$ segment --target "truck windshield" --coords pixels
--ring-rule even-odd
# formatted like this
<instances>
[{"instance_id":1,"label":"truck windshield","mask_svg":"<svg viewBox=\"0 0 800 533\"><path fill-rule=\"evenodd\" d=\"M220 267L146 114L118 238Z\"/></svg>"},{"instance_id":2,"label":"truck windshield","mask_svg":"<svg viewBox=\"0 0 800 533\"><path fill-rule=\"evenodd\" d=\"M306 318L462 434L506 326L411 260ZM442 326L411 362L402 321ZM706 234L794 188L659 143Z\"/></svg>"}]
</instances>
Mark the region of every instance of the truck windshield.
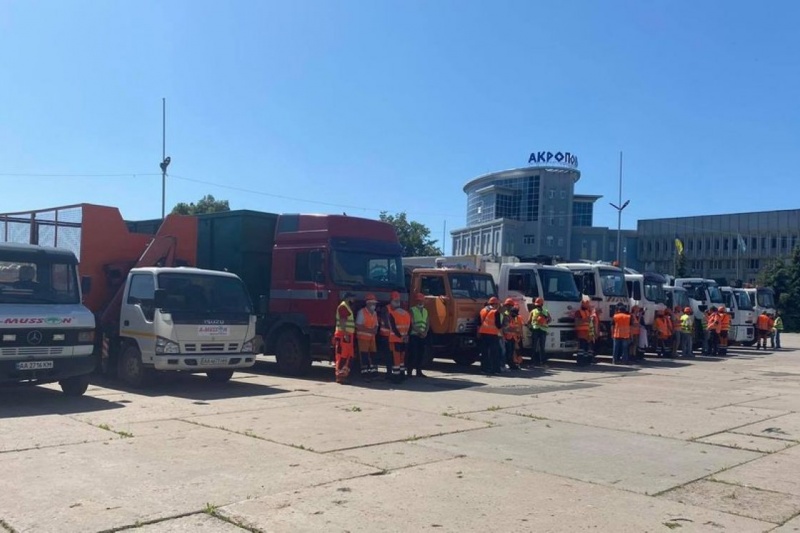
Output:
<instances>
[{"instance_id":1,"label":"truck windshield","mask_svg":"<svg viewBox=\"0 0 800 533\"><path fill-rule=\"evenodd\" d=\"M28 262L6 261L0 260L0 304L76 304L80 303L80 295L77 283L75 264L45 261L33 261Z\"/></svg>"},{"instance_id":2,"label":"truck windshield","mask_svg":"<svg viewBox=\"0 0 800 533\"><path fill-rule=\"evenodd\" d=\"M158 275L158 287L167 292L165 311L170 312L217 313L243 313L252 314L252 305L248 294L243 283L238 278L223 276L197 274L171 273L162 273Z\"/></svg>"},{"instance_id":3,"label":"truck windshield","mask_svg":"<svg viewBox=\"0 0 800 533\"><path fill-rule=\"evenodd\" d=\"M644 288L645 298L649 301L656 303L665 303L665 295L663 287L663 284L657 282L645 280L644 284Z\"/></svg>"},{"instance_id":4,"label":"truck windshield","mask_svg":"<svg viewBox=\"0 0 800 533\"><path fill-rule=\"evenodd\" d=\"M707 285L706 287L711 304L712 303L723 303L723 299L722 294L719 288L715 285Z\"/></svg>"},{"instance_id":5,"label":"truck windshield","mask_svg":"<svg viewBox=\"0 0 800 533\"><path fill-rule=\"evenodd\" d=\"M564 301L579 302L581 299L581 294L578 290L572 272L565 272L557 270L542 269L538 271L543 290L543 297L545 301Z\"/></svg>"},{"instance_id":6,"label":"truck windshield","mask_svg":"<svg viewBox=\"0 0 800 533\"><path fill-rule=\"evenodd\" d=\"M616 296L627 297L627 292L623 272L607 269L600 269L599 273L602 291L605 296Z\"/></svg>"},{"instance_id":7,"label":"truck windshield","mask_svg":"<svg viewBox=\"0 0 800 533\"><path fill-rule=\"evenodd\" d=\"M750 311L754 310L754 308L747 293L744 291L734 291L734 296L736 300L739 309L745 311Z\"/></svg>"},{"instance_id":8,"label":"truck windshield","mask_svg":"<svg viewBox=\"0 0 800 533\"><path fill-rule=\"evenodd\" d=\"M450 284L453 297L457 299L464 299L468 298L475 299L486 299L497 294L494 282L491 275L476 273L461 272L447 274Z\"/></svg>"},{"instance_id":9,"label":"truck windshield","mask_svg":"<svg viewBox=\"0 0 800 533\"><path fill-rule=\"evenodd\" d=\"M338 285L352 286L356 288L383 287L400 288L404 287L404 281L403 270L400 256L381 255L370 252L335 250L332 252L331 273L334 283Z\"/></svg>"},{"instance_id":10,"label":"truck windshield","mask_svg":"<svg viewBox=\"0 0 800 533\"><path fill-rule=\"evenodd\" d=\"M675 290L673 293L673 306L678 306L681 308L690 307L690 303L687 291Z\"/></svg>"},{"instance_id":11,"label":"truck windshield","mask_svg":"<svg viewBox=\"0 0 800 533\"><path fill-rule=\"evenodd\" d=\"M757 290L757 299L759 307L770 308L775 308L774 293L770 290Z\"/></svg>"}]
</instances>

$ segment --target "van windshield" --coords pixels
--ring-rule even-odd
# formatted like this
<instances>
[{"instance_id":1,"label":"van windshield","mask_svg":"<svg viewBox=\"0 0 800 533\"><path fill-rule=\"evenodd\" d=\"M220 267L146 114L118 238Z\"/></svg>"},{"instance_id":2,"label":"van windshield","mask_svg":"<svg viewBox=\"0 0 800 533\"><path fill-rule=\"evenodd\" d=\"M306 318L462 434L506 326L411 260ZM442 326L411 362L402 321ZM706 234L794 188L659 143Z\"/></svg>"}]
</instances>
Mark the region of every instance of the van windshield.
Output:
<instances>
[{"instance_id":1,"label":"van windshield","mask_svg":"<svg viewBox=\"0 0 800 533\"><path fill-rule=\"evenodd\" d=\"M8 261L0 260L0 304L80 304L80 295L77 283L76 269L74 264L31 259L27 261Z\"/></svg>"},{"instance_id":2,"label":"van windshield","mask_svg":"<svg viewBox=\"0 0 800 533\"><path fill-rule=\"evenodd\" d=\"M450 284L453 297L457 299L464 299L468 298L475 299L486 299L497 294L494 282L492 276L487 274L459 272L448 274Z\"/></svg>"},{"instance_id":3,"label":"van windshield","mask_svg":"<svg viewBox=\"0 0 800 533\"><path fill-rule=\"evenodd\" d=\"M619 271L608 269L600 269L599 273L602 291L605 296L614 296L627 297L627 291L623 273Z\"/></svg>"},{"instance_id":4,"label":"van windshield","mask_svg":"<svg viewBox=\"0 0 800 533\"><path fill-rule=\"evenodd\" d=\"M543 297L545 301L562 301L579 302L581 299L581 294L578 289L572 272L546 269L540 269L538 272L543 290Z\"/></svg>"},{"instance_id":5,"label":"van windshield","mask_svg":"<svg viewBox=\"0 0 800 533\"><path fill-rule=\"evenodd\" d=\"M252 314L252 305L248 294L244 285L240 279L234 277L198 274L180 273L162 273L158 275L159 288L167 291L165 312L218 313L243 313Z\"/></svg>"}]
</instances>

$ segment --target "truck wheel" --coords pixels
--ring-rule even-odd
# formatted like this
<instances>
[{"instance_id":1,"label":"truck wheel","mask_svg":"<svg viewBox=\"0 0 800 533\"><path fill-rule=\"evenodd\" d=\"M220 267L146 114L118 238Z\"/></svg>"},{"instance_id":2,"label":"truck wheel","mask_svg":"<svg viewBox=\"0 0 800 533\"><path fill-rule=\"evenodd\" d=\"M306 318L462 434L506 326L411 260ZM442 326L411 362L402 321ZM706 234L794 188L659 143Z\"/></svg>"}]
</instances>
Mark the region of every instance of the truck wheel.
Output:
<instances>
[{"instance_id":1,"label":"truck wheel","mask_svg":"<svg viewBox=\"0 0 800 533\"><path fill-rule=\"evenodd\" d=\"M453 359L457 365L462 366L470 366L474 364L478 359L477 355L473 354L460 354L453 357Z\"/></svg>"},{"instance_id":2,"label":"truck wheel","mask_svg":"<svg viewBox=\"0 0 800 533\"><path fill-rule=\"evenodd\" d=\"M225 369L217 369L213 370L209 370L206 374L209 380L215 383L223 383L227 382L232 378L234 371Z\"/></svg>"},{"instance_id":3,"label":"truck wheel","mask_svg":"<svg viewBox=\"0 0 800 533\"><path fill-rule=\"evenodd\" d=\"M281 373L296 376L304 375L309 371L312 362L310 355L305 349L303 340L299 333L293 330L286 330L280 334L277 340L275 350L278 369Z\"/></svg>"},{"instance_id":4,"label":"truck wheel","mask_svg":"<svg viewBox=\"0 0 800 533\"><path fill-rule=\"evenodd\" d=\"M745 341L741 343L743 346L747 346L750 347L756 344L756 340L751 340L753 341Z\"/></svg>"},{"instance_id":5,"label":"truck wheel","mask_svg":"<svg viewBox=\"0 0 800 533\"><path fill-rule=\"evenodd\" d=\"M89 383L89 375L73 376L60 381L58 382L63 392L66 396L77 397L82 396L87 390Z\"/></svg>"},{"instance_id":6,"label":"truck wheel","mask_svg":"<svg viewBox=\"0 0 800 533\"><path fill-rule=\"evenodd\" d=\"M153 370L144 366L142 362L141 354L137 347L129 345L122 352L119 359L118 370L118 376L127 384L135 388L141 388L147 386L151 382L153 375Z\"/></svg>"}]
</instances>

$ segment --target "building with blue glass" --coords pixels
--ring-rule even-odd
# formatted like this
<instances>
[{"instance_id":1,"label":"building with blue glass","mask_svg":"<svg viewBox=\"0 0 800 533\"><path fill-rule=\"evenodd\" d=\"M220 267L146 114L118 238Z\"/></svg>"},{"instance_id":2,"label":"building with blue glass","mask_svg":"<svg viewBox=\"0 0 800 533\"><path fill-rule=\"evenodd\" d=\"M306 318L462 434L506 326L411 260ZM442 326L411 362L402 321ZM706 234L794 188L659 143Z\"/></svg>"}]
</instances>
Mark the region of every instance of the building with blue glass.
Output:
<instances>
[{"instance_id":1,"label":"building with blue glass","mask_svg":"<svg viewBox=\"0 0 800 533\"><path fill-rule=\"evenodd\" d=\"M576 156L567 152L538 152L530 155L529 166L486 174L470 180L463 189L467 196L466 227L451 231L453 255L516 256L522 258L550 256L571 260L581 259L611 261L616 259L617 230L593 226L593 212L595 203L601 196L575 193L575 185L581 177ZM636 269L636 231L625 229L622 233L623 263Z\"/></svg>"}]
</instances>

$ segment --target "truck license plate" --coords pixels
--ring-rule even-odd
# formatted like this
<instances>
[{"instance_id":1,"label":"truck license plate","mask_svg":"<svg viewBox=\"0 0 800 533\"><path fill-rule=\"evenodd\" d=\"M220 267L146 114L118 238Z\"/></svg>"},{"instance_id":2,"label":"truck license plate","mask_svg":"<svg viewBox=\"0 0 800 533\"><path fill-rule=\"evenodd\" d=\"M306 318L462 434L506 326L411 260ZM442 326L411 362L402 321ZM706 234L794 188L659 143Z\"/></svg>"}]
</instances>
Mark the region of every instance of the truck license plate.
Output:
<instances>
[{"instance_id":1,"label":"truck license plate","mask_svg":"<svg viewBox=\"0 0 800 533\"><path fill-rule=\"evenodd\" d=\"M16 370L33 370L48 369L52 369L54 365L54 361L28 361L24 362L20 362L16 363Z\"/></svg>"},{"instance_id":2,"label":"truck license plate","mask_svg":"<svg viewBox=\"0 0 800 533\"><path fill-rule=\"evenodd\" d=\"M228 359L223 357L224 358L200 358L200 365L206 366L217 365L224 365L228 363Z\"/></svg>"},{"instance_id":3,"label":"truck license plate","mask_svg":"<svg viewBox=\"0 0 800 533\"><path fill-rule=\"evenodd\" d=\"M205 325L203 326L198 326L198 335L207 337L230 336L230 326L221 326Z\"/></svg>"}]
</instances>

